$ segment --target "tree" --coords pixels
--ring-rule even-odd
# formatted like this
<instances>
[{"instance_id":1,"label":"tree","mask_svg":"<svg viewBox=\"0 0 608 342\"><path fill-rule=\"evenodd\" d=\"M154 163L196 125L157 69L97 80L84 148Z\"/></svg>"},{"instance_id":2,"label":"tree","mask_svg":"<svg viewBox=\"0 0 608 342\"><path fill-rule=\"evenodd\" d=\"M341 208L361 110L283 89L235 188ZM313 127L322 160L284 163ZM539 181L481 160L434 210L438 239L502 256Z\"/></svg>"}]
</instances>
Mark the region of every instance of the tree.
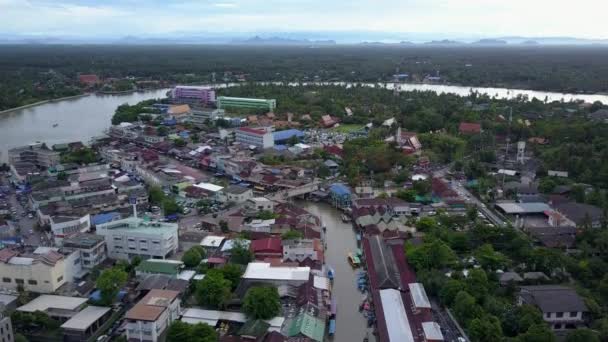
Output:
<instances>
[{"instance_id":1,"label":"tree","mask_svg":"<svg viewBox=\"0 0 608 342\"><path fill-rule=\"evenodd\" d=\"M223 220L222 219L219 223L219 226L222 232L227 233L229 232L229 229L227 221Z\"/></svg>"},{"instance_id":2,"label":"tree","mask_svg":"<svg viewBox=\"0 0 608 342\"><path fill-rule=\"evenodd\" d=\"M282 240L298 240L303 238L304 237L302 232L296 230L290 229L282 234L281 236Z\"/></svg>"},{"instance_id":3,"label":"tree","mask_svg":"<svg viewBox=\"0 0 608 342\"><path fill-rule=\"evenodd\" d=\"M472 294L476 299L481 300L486 296L489 290L489 284L486 273L483 269L472 269L469 273L465 281L467 287L467 291Z\"/></svg>"},{"instance_id":4,"label":"tree","mask_svg":"<svg viewBox=\"0 0 608 342\"><path fill-rule=\"evenodd\" d=\"M416 228L418 231L425 232L430 232L432 229L437 227L437 223L435 219L431 217L421 217L416 223Z\"/></svg>"},{"instance_id":5,"label":"tree","mask_svg":"<svg viewBox=\"0 0 608 342\"><path fill-rule=\"evenodd\" d=\"M162 201L162 205L163 211L165 215L170 215L182 212L179 206L173 198L166 198Z\"/></svg>"},{"instance_id":6,"label":"tree","mask_svg":"<svg viewBox=\"0 0 608 342\"><path fill-rule=\"evenodd\" d=\"M456 256L452 249L442 241L438 239L436 239L430 242L426 242L419 246L414 246L408 243L406 247L406 252L408 260L414 267L416 270L440 268L450 265L456 261Z\"/></svg>"},{"instance_id":7,"label":"tree","mask_svg":"<svg viewBox=\"0 0 608 342\"><path fill-rule=\"evenodd\" d=\"M579 328L568 333L565 340L567 342L600 342L600 340L597 333L587 328Z\"/></svg>"},{"instance_id":8,"label":"tree","mask_svg":"<svg viewBox=\"0 0 608 342\"><path fill-rule=\"evenodd\" d=\"M499 319L492 315L486 315L480 318L476 318L471 321L468 327L469 336L472 341L478 341L482 342L491 341L499 341L503 336Z\"/></svg>"},{"instance_id":9,"label":"tree","mask_svg":"<svg viewBox=\"0 0 608 342\"><path fill-rule=\"evenodd\" d=\"M174 145L178 147L183 147L187 145L187 142L185 140L181 139L177 139L174 141Z\"/></svg>"},{"instance_id":10,"label":"tree","mask_svg":"<svg viewBox=\"0 0 608 342\"><path fill-rule=\"evenodd\" d=\"M467 210L466 214L469 221L473 222L477 219L478 215L478 211L476 207L474 206L469 206L467 209Z\"/></svg>"},{"instance_id":11,"label":"tree","mask_svg":"<svg viewBox=\"0 0 608 342\"><path fill-rule=\"evenodd\" d=\"M149 200L152 204L161 205L165 197L165 196L161 188L157 186L151 186L148 191L149 199Z\"/></svg>"},{"instance_id":12,"label":"tree","mask_svg":"<svg viewBox=\"0 0 608 342\"><path fill-rule=\"evenodd\" d=\"M14 337L14 341L17 342L28 342L27 338L21 334L20 333L16 333Z\"/></svg>"},{"instance_id":13,"label":"tree","mask_svg":"<svg viewBox=\"0 0 608 342\"><path fill-rule=\"evenodd\" d=\"M241 277L243 273L243 269L242 265L237 264L227 263L220 270L222 271L224 278L231 282L231 290L234 291L237 287L240 281Z\"/></svg>"},{"instance_id":14,"label":"tree","mask_svg":"<svg viewBox=\"0 0 608 342\"><path fill-rule=\"evenodd\" d=\"M465 284L462 281L454 279L449 279L444 285L439 292L439 296L441 303L447 306L451 306L453 303L457 295L460 291L464 291L466 288Z\"/></svg>"},{"instance_id":15,"label":"tree","mask_svg":"<svg viewBox=\"0 0 608 342\"><path fill-rule=\"evenodd\" d=\"M499 252L495 252L491 244L485 244L474 250L473 254L477 260L481 265L484 269L493 270L504 268L507 264L508 260L503 254Z\"/></svg>"},{"instance_id":16,"label":"tree","mask_svg":"<svg viewBox=\"0 0 608 342\"><path fill-rule=\"evenodd\" d=\"M195 267L200 264L203 258L197 249L193 248L190 248L189 250L185 252L181 259L184 263L185 266L189 268Z\"/></svg>"},{"instance_id":17,"label":"tree","mask_svg":"<svg viewBox=\"0 0 608 342\"><path fill-rule=\"evenodd\" d=\"M523 342L555 342L555 336L551 330L547 326L544 322L540 324L536 324L530 327L525 333L518 336L518 341Z\"/></svg>"},{"instance_id":18,"label":"tree","mask_svg":"<svg viewBox=\"0 0 608 342\"><path fill-rule=\"evenodd\" d=\"M398 198L403 200L407 202L415 202L416 194L416 192L417 191L409 189L411 190L398 190L396 194L394 195Z\"/></svg>"},{"instance_id":19,"label":"tree","mask_svg":"<svg viewBox=\"0 0 608 342\"><path fill-rule=\"evenodd\" d=\"M68 178L68 174L66 172L62 171L57 174L57 179L62 181L66 181Z\"/></svg>"},{"instance_id":20,"label":"tree","mask_svg":"<svg viewBox=\"0 0 608 342\"><path fill-rule=\"evenodd\" d=\"M277 288L272 286L260 286L258 287L251 287L247 292L244 298L243 305L243 310L250 319L270 319L276 316L280 313L281 307L280 299Z\"/></svg>"},{"instance_id":21,"label":"tree","mask_svg":"<svg viewBox=\"0 0 608 342\"><path fill-rule=\"evenodd\" d=\"M212 269L207 272L205 278L200 281L196 284L195 296L199 304L215 308L222 308L231 296L231 285L230 281L224 278L223 274L220 270Z\"/></svg>"},{"instance_id":22,"label":"tree","mask_svg":"<svg viewBox=\"0 0 608 342\"><path fill-rule=\"evenodd\" d=\"M122 269L118 267L112 267L112 268L104 270L99 277L96 282L97 289L101 290L101 304L106 306L112 304L118 294L120 290L126 283L128 278L128 274Z\"/></svg>"},{"instance_id":23,"label":"tree","mask_svg":"<svg viewBox=\"0 0 608 342\"><path fill-rule=\"evenodd\" d=\"M472 320L481 317L482 313L482 309L476 303L475 298L465 291L461 291L455 296L453 307L454 313L460 322L462 322L466 325Z\"/></svg>"},{"instance_id":24,"label":"tree","mask_svg":"<svg viewBox=\"0 0 608 342\"><path fill-rule=\"evenodd\" d=\"M215 342L218 338L216 331L210 326L204 323L198 323L194 325L182 322L183 321L176 320L171 323L167 332L166 342L171 342Z\"/></svg>"},{"instance_id":25,"label":"tree","mask_svg":"<svg viewBox=\"0 0 608 342\"><path fill-rule=\"evenodd\" d=\"M232 250L231 251L231 262L242 265L246 265L253 260L253 254L250 250L248 246L245 242L245 240L239 240L234 241Z\"/></svg>"}]
</instances>

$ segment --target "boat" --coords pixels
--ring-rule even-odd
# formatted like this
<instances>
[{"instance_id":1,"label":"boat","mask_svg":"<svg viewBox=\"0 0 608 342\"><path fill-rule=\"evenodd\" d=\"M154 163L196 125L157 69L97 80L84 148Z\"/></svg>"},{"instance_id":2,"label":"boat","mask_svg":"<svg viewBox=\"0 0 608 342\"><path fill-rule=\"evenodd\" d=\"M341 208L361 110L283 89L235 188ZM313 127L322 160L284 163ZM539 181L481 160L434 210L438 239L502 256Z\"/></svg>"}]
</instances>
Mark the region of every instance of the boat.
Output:
<instances>
[{"instance_id":1,"label":"boat","mask_svg":"<svg viewBox=\"0 0 608 342\"><path fill-rule=\"evenodd\" d=\"M51 126L54 128L58 126L58 123L56 123Z\"/></svg>"},{"instance_id":2,"label":"boat","mask_svg":"<svg viewBox=\"0 0 608 342\"><path fill-rule=\"evenodd\" d=\"M363 342L369 342L369 332L366 332L366 336L364 337Z\"/></svg>"},{"instance_id":3,"label":"boat","mask_svg":"<svg viewBox=\"0 0 608 342\"><path fill-rule=\"evenodd\" d=\"M347 255L348 261L352 267L356 268L360 267L360 261L359 257L358 257L352 253L348 253L348 257Z\"/></svg>"},{"instance_id":4,"label":"boat","mask_svg":"<svg viewBox=\"0 0 608 342\"><path fill-rule=\"evenodd\" d=\"M333 336L335 334L336 328L336 321L335 319L331 319L329 322L329 328L328 332L329 336Z\"/></svg>"},{"instance_id":5,"label":"boat","mask_svg":"<svg viewBox=\"0 0 608 342\"><path fill-rule=\"evenodd\" d=\"M335 317L337 312L337 302L335 296L331 299L330 309L331 317Z\"/></svg>"},{"instance_id":6,"label":"boat","mask_svg":"<svg viewBox=\"0 0 608 342\"><path fill-rule=\"evenodd\" d=\"M350 222L351 219L346 214L342 214L341 217L343 222L346 223Z\"/></svg>"},{"instance_id":7,"label":"boat","mask_svg":"<svg viewBox=\"0 0 608 342\"><path fill-rule=\"evenodd\" d=\"M328 264L327 269L327 275L331 282L332 281L334 280L335 273L334 269L330 266Z\"/></svg>"}]
</instances>

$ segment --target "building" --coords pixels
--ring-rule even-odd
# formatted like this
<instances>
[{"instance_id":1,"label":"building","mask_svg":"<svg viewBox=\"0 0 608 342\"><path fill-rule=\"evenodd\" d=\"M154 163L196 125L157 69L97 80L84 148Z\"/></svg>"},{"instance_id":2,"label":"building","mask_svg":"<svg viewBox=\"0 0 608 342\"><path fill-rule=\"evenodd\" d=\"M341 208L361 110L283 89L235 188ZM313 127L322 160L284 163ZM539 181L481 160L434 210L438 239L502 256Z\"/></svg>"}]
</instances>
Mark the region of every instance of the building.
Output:
<instances>
[{"instance_id":1,"label":"building","mask_svg":"<svg viewBox=\"0 0 608 342\"><path fill-rule=\"evenodd\" d=\"M331 201L334 206L343 208L351 206L352 194L350 188L343 184L339 183L334 183L329 187L329 191L331 199Z\"/></svg>"},{"instance_id":2,"label":"building","mask_svg":"<svg viewBox=\"0 0 608 342\"><path fill-rule=\"evenodd\" d=\"M245 205L246 209L252 212L268 211L273 212L274 210L274 202L264 197L256 197L248 199L245 203Z\"/></svg>"},{"instance_id":3,"label":"building","mask_svg":"<svg viewBox=\"0 0 608 342\"><path fill-rule=\"evenodd\" d=\"M281 238L275 237L270 237L268 238L253 240L250 245L250 250L258 260L263 260L267 258L281 258L283 254L283 251Z\"/></svg>"},{"instance_id":4,"label":"building","mask_svg":"<svg viewBox=\"0 0 608 342\"><path fill-rule=\"evenodd\" d=\"M100 79L99 78L96 74L82 74L78 75L79 84L80 83L86 86L91 87L101 83Z\"/></svg>"},{"instance_id":5,"label":"building","mask_svg":"<svg viewBox=\"0 0 608 342\"><path fill-rule=\"evenodd\" d=\"M555 210L567 219L565 225L575 226L578 228L582 228L586 226L593 228L600 228L604 219L604 213L602 209L596 206L582 203L567 202L565 203L560 203L555 205Z\"/></svg>"},{"instance_id":6,"label":"building","mask_svg":"<svg viewBox=\"0 0 608 342\"><path fill-rule=\"evenodd\" d=\"M255 282L272 284L276 286L283 285L293 285L298 286L303 284L309 280L310 272L311 271L310 267L297 267L273 266L269 263L261 262L253 262L248 264L245 272L242 277L245 280L253 281Z\"/></svg>"},{"instance_id":7,"label":"building","mask_svg":"<svg viewBox=\"0 0 608 342\"><path fill-rule=\"evenodd\" d=\"M204 323L209 325L212 327L216 327L219 322L223 321L227 322L244 323L248 321L246 315L240 312L235 312L212 310L207 310L199 308L188 308L183 313L180 320L185 323L192 324ZM269 325L267 330L271 332L274 331L280 332L281 329L285 320L285 317L276 317L265 321Z\"/></svg>"},{"instance_id":8,"label":"building","mask_svg":"<svg viewBox=\"0 0 608 342\"><path fill-rule=\"evenodd\" d=\"M90 270L104 262L107 258L107 252L105 238L102 236L91 234L77 234L67 238L62 241L63 247L75 249L80 251L80 256L82 268Z\"/></svg>"},{"instance_id":9,"label":"building","mask_svg":"<svg viewBox=\"0 0 608 342\"><path fill-rule=\"evenodd\" d=\"M518 305L527 304L535 306L542 312L543 320L549 324L553 330L575 329L585 323L584 316L588 309L583 299L576 292L573 288L557 285L540 285L536 286L521 286L517 299Z\"/></svg>"},{"instance_id":10,"label":"building","mask_svg":"<svg viewBox=\"0 0 608 342\"><path fill-rule=\"evenodd\" d=\"M79 233L85 233L89 231L91 227L90 215L88 214L82 216L50 216L50 227L54 237L61 239L66 237L72 235Z\"/></svg>"},{"instance_id":11,"label":"building","mask_svg":"<svg viewBox=\"0 0 608 342\"><path fill-rule=\"evenodd\" d=\"M283 253L283 261L294 261L301 262L307 259L314 261L320 260L321 262L323 259L323 247L321 241L317 239L297 239L293 240L286 240L282 241Z\"/></svg>"},{"instance_id":12,"label":"building","mask_svg":"<svg viewBox=\"0 0 608 342\"><path fill-rule=\"evenodd\" d=\"M247 98L229 97L221 96L217 98L217 107L221 109L229 108L230 107L234 108L255 109L262 109L267 110L271 112L276 109L276 99L265 99Z\"/></svg>"},{"instance_id":13,"label":"building","mask_svg":"<svg viewBox=\"0 0 608 342\"><path fill-rule=\"evenodd\" d=\"M459 133L468 135L471 134L477 134L481 133L482 129L481 128L481 124L477 123L461 122L459 126Z\"/></svg>"},{"instance_id":14,"label":"building","mask_svg":"<svg viewBox=\"0 0 608 342\"><path fill-rule=\"evenodd\" d=\"M139 256L145 259L153 258L156 259L164 259L171 255L177 250L178 244L178 225L174 223L153 221L148 220L136 217L129 217L129 218L113 221L103 224L97 226L96 234L104 236L108 251L108 256L115 259L129 260L135 256Z\"/></svg>"},{"instance_id":15,"label":"building","mask_svg":"<svg viewBox=\"0 0 608 342\"><path fill-rule=\"evenodd\" d=\"M224 117L225 111L220 109L210 109L207 108L203 109L193 109L188 120L188 121L197 126L206 125L210 121L214 121Z\"/></svg>"},{"instance_id":16,"label":"building","mask_svg":"<svg viewBox=\"0 0 608 342\"><path fill-rule=\"evenodd\" d=\"M131 309L126 314L127 328L126 330L127 340L132 341L144 341L155 342L163 339L161 338L170 324L179 317L181 311L180 306L179 292L170 290L161 290L153 289Z\"/></svg>"},{"instance_id":17,"label":"building","mask_svg":"<svg viewBox=\"0 0 608 342\"><path fill-rule=\"evenodd\" d=\"M0 278L1 276L0 288L16 291L19 286L23 286L24 290L39 293L51 293L55 291L66 282L65 273L66 263L64 259L64 255L53 250L49 249L40 254L32 253L22 253L12 249L6 248L0 250Z\"/></svg>"},{"instance_id":18,"label":"building","mask_svg":"<svg viewBox=\"0 0 608 342\"><path fill-rule=\"evenodd\" d=\"M285 144L289 142L293 139L295 139L299 142L304 136L304 134L302 131L295 129L287 129L289 130L275 131L273 134L274 143L277 144Z\"/></svg>"},{"instance_id":19,"label":"building","mask_svg":"<svg viewBox=\"0 0 608 342\"><path fill-rule=\"evenodd\" d=\"M29 313L33 313L39 311L47 314L48 316L61 322L65 322L76 315L87 306L88 298L73 297L53 295L42 295L37 297L26 304L16 309L17 311Z\"/></svg>"},{"instance_id":20,"label":"building","mask_svg":"<svg viewBox=\"0 0 608 342\"><path fill-rule=\"evenodd\" d=\"M5 342L14 342L14 334L11 320L10 316L5 316L2 314L0 314L0 341Z\"/></svg>"},{"instance_id":21,"label":"building","mask_svg":"<svg viewBox=\"0 0 608 342\"><path fill-rule=\"evenodd\" d=\"M59 327L62 329L64 337L64 342L86 342L90 340L92 336L96 334L103 325L112 315L112 311L110 307L88 306L79 312L64 323Z\"/></svg>"},{"instance_id":22,"label":"building","mask_svg":"<svg viewBox=\"0 0 608 342\"><path fill-rule=\"evenodd\" d=\"M223 190L224 193L224 197L227 202L232 202L237 204L242 203L252 198L253 198L253 192L251 188L235 185L231 185Z\"/></svg>"},{"instance_id":23,"label":"building","mask_svg":"<svg viewBox=\"0 0 608 342\"><path fill-rule=\"evenodd\" d=\"M177 277L183 268L183 262L178 260L169 260L149 259L141 262L136 268L136 275L139 277L144 278L149 275L164 275L172 277Z\"/></svg>"},{"instance_id":24,"label":"building","mask_svg":"<svg viewBox=\"0 0 608 342\"><path fill-rule=\"evenodd\" d=\"M22 163L29 163L45 169L52 167L60 163L60 153L50 149L44 144L39 143L26 146L13 148L8 150L8 163L14 165Z\"/></svg>"},{"instance_id":25,"label":"building","mask_svg":"<svg viewBox=\"0 0 608 342\"><path fill-rule=\"evenodd\" d=\"M201 86L185 86L179 85L172 89L171 93L171 97L174 102L200 104L206 104L215 103L216 99L216 94L214 89L209 87Z\"/></svg>"},{"instance_id":26,"label":"building","mask_svg":"<svg viewBox=\"0 0 608 342\"><path fill-rule=\"evenodd\" d=\"M272 148L274 144L273 134L272 133L261 128L240 127L236 130L235 135L235 141L244 145L253 146L257 148L264 149Z\"/></svg>"}]
</instances>

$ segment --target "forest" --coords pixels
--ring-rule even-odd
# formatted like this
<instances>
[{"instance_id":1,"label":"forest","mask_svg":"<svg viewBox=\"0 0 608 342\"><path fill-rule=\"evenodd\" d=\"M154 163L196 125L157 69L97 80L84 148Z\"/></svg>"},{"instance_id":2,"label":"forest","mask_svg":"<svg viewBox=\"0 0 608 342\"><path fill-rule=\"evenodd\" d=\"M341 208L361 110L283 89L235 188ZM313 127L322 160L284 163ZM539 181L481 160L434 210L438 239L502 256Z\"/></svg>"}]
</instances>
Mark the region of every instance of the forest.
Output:
<instances>
[{"instance_id":1,"label":"forest","mask_svg":"<svg viewBox=\"0 0 608 342\"><path fill-rule=\"evenodd\" d=\"M349 45L312 47L306 46L215 46L211 45L133 46L90 45L82 46L24 45L14 46L0 46L0 110L6 109L42 100L78 94L84 91L77 81L78 74L95 73L103 79L133 77L137 79L163 81L169 83L194 83L211 82L215 72L217 82L242 80L253 81L342 81L363 82L392 81L396 72L408 74L407 82L422 82L427 75L441 77L441 83L475 86L491 86L567 92L595 93L608 91L608 48L560 46L554 47L525 46L517 47L473 47L403 46L395 45L379 46Z\"/></svg>"}]
</instances>

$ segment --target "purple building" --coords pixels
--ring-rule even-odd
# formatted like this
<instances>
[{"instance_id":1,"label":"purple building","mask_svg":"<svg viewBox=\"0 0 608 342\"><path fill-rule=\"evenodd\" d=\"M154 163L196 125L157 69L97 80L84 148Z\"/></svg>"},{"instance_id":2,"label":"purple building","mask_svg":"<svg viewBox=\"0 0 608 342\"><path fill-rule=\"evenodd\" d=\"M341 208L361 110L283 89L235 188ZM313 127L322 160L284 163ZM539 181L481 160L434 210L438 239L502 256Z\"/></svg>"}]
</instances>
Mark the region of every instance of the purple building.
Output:
<instances>
[{"instance_id":1,"label":"purple building","mask_svg":"<svg viewBox=\"0 0 608 342\"><path fill-rule=\"evenodd\" d=\"M184 102L188 103L197 102L206 104L211 103L215 103L216 99L215 91L213 88L202 86L176 86L171 93L171 97L175 100L179 102Z\"/></svg>"}]
</instances>

